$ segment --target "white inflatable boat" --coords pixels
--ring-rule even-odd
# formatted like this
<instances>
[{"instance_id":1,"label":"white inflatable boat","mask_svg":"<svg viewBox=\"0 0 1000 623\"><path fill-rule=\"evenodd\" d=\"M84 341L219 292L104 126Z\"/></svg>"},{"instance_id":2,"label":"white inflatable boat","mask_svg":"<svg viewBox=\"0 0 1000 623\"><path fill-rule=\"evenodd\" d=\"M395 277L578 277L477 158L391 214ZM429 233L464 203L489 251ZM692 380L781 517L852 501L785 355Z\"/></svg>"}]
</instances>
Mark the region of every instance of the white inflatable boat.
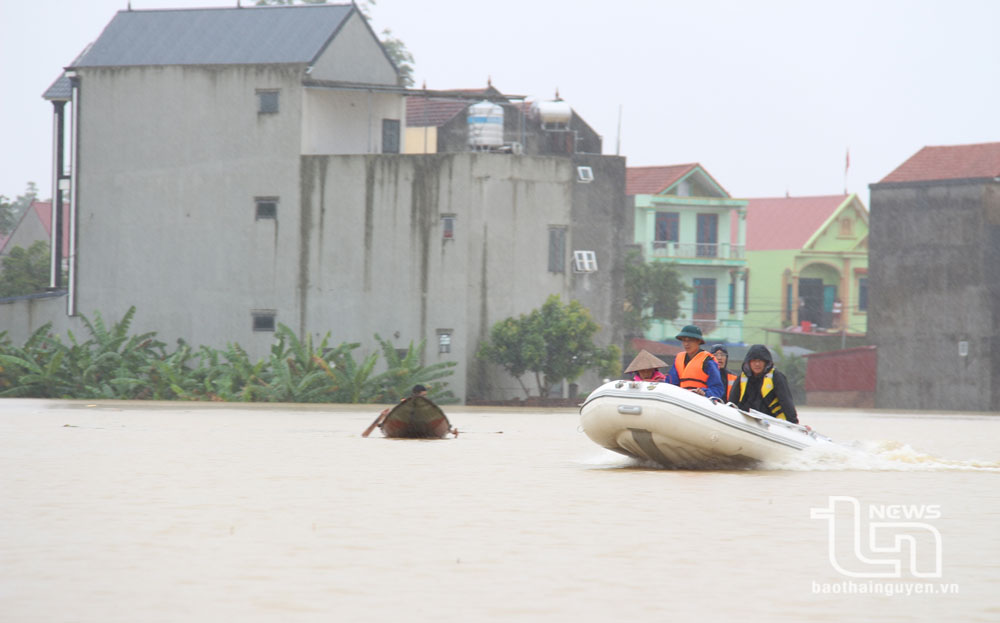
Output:
<instances>
[{"instance_id":1,"label":"white inflatable boat","mask_svg":"<svg viewBox=\"0 0 1000 623\"><path fill-rule=\"evenodd\" d=\"M581 407L581 425L588 437L601 446L628 456L649 460L673 468L736 468L752 466L757 462L780 459L806 448L832 441L806 427L760 413L739 411L734 405L717 402L671 384L620 380L606 383L591 393Z\"/></svg>"}]
</instances>

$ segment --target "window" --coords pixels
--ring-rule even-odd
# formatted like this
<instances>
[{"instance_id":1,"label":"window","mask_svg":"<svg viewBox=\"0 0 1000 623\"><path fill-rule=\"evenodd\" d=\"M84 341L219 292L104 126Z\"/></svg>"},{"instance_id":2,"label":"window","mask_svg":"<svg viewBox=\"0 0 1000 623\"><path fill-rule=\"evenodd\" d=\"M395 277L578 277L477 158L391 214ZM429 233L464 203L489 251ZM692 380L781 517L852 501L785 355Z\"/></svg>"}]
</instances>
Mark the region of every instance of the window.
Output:
<instances>
[{"instance_id":1,"label":"window","mask_svg":"<svg viewBox=\"0 0 1000 623\"><path fill-rule=\"evenodd\" d=\"M255 199L255 219L258 220L266 219L271 220L276 220L276 216L278 200L276 197L259 197Z\"/></svg>"},{"instance_id":2,"label":"window","mask_svg":"<svg viewBox=\"0 0 1000 623\"><path fill-rule=\"evenodd\" d=\"M583 250L581 251L574 251L574 272L587 273L592 272L596 272L598 269L595 252Z\"/></svg>"},{"instance_id":3,"label":"window","mask_svg":"<svg viewBox=\"0 0 1000 623\"><path fill-rule=\"evenodd\" d=\"M382 119L382 153L400 153L400 121L395 119Z\"/></svg>"},{"instance_id":4,"label":"window","mask_svg":"<svg viewBox=\"0 0 1000 623\"><path fill-rule=\"evenodd\" d=\"M730 312L735 312L736 308L736 298L735 300L736 292L736 284L731 282L729 285L729 308Z\"/></svg>"},{"instance_id":5,"label":"window","mask_svg":"<svg viewBox=\"0 0 1000 623\"><path fill-rule=\"evenodd\" d=\"M549 272L560 273L565 273L565 267L566 233L566 227L549 227L549 247L548 268Z\"/></svg>"},{"instance_id":6,"label":"window","mask_svg":"<svg viewBox=\"0 0 1000 623\"><path fill-rule=\"evenodd\" d=\"M867 277L862 277L858 279L858 311L867 311L868 296Z\"/></svg>"},{"instance_id":7,"label":"window","mask_svg":"<svg viewBox=\"0 0 1000 623\"><path fill-rule=\"evenodd\" d=\"M717 257L718 227L718 214L697 214L697 248L696 255L699 257Z\"/></svg>"},{"instance_id":8,"label":"window","mask_svg":"<svg viewBox=\"0 0 1000 623\"><path fill-rule=\"evenodd\" d=\"M695 319L714 319L716 316L716 279L712 278L697 278L693 280L694 292L694 308L693 310Z\"/></svg>"},{"instance_id":9,"label":"window","mask_svg":"<svg viewBox=\"0 0 1000 623\"><path fill-rule=\"evenodd\" d=\"M437 329L438 337L438 344L439 348L438 352L441 354L451 353L451 341L452 329Z\"/></svg>"},{"instance_id":10,"label":"window","mask_svg":"<svg viewBox=\"0 0 1000 623\"><path fill-rule=\"evenodd\" d=\"M839 230L839 237L853 237L853 221L849 218L845 217L840 219L839 223L840 227Z\"/></svg>"},{"instance_id":11,"label":"window","mask_svg":"<svg viewBox=\"0 0 1000 623\"><path fill-rule=\"evenodd\" d=\"M594 181L594 175L591 166L577 166L577 181L587 183Z\"/></svg>"},{"instance_id":12,"label":"window","mask_svg":"<svg viewBox=\"0 0 1000 623\"><path fill-rule=\"evenodd\" d=\"M679 241L679 213L671 212L657 212L655 219L655 227L654 248L661 248L665 247L667 243L671 242L675 243Z\"/></svg>"},{"instance_id":13,"label":"window","mask_svg":"<svg viewBox=\"0 0 1000 623\"><path fill-rule=\"evenodd\" d=\"M257 90L258 106L258 114L274 114L279 112L279 95L280 91L276 90Z\"/></svg>"},{"instance_id":14,"label":"window","mask_svg":"<svg viewBox=\"0 0 1000 623\"><path fill-rule=\"evenodd\" d=\"M444 215L441 217L442 231L442 238L445 240L454 240L454 231L455 215Z\"/></svg>"},{"instance_id":15,"label":"window","mask_svg":"<svg viewBox=\"0 0 1000 623\"><path fill-rule=\"evenodd\" d=\"M252 329L256 332L271 332L275 331L275 324L276 312L273 310L255 310L251 312L252 318Z\"/></svg>"}]
</instances>

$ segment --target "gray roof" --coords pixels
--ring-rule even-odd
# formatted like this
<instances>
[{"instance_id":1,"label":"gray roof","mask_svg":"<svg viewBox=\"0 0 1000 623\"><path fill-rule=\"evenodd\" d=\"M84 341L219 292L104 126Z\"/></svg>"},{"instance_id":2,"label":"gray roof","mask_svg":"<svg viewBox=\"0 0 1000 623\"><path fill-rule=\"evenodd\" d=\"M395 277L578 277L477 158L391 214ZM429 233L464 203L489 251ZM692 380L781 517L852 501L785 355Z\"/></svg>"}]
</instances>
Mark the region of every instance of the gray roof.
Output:
<instances>
[{"instance_id":1,"label":"gray roof","mask_svg":"<svg viewBox=\"0 0 1000 623\"><path fill-rule=\"evenodd\" d=\"M69 77L63 72L43 94L43 98L49 100L63 100L68 101L72 99L72 86Z\"/></svg>"},{"instance_id":2,"label":"gray roof","mask_svg":"<svg viewBox=\"0 0 1000 623\"><path fill-rule=\"evenodd\" d=\"M73 63L72 68L166 65L206 65L312 63L331 41L354 8L352 4L339 5L311 5L263 7L119 11L89 50Z\"/></svg>"}]
</instances>

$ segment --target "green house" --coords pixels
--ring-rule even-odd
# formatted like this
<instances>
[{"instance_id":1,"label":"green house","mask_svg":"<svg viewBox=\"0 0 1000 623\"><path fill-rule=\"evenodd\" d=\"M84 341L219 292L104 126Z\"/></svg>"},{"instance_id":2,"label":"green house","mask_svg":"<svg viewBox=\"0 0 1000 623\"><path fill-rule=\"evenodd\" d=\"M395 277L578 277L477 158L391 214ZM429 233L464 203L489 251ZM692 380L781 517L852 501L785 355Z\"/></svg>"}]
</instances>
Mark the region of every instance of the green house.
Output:
<instances>
[{"instance_id":1,"label":"green house","mask_svg":"<svg viewBox=\"0 0 1000 623\"><path fill-rule=\"evenodd\" d=\"M734 199L698 163L669 166L629 167L626 172L626 192L635 210L635 240L646 262L671 262L692 290L681 303L681 315L673 321L656 321L644 336L653 340L672 340L684 325L695 324L701 328L707 342L743 342L744 318L747 302L745 294L745 219L747 200Z\"/></svg>"},{"instance_id":2,"label":"green house","mask_svg":"<svg viewBox=\"0 0 1000 623\"><path fill-rule=\"evenodd\" d=\"M748 269L748 307L745 315L744 338L748 343L792 343L816 350L828 350L858 343L867 332L868 286L868 248L869 220L868 211L855 194L845 195L748 199L746 242Z\"/></svg>"}]
</instances>

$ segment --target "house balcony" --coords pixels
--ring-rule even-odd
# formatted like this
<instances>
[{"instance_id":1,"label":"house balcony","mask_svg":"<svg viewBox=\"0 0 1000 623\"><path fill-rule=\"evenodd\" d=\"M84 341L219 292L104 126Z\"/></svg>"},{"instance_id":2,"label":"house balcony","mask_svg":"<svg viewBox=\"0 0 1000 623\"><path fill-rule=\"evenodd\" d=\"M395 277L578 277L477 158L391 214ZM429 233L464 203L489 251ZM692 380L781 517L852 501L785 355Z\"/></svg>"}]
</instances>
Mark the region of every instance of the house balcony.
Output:
<instances>
[{"instance_id":1,"label":"house balcony","mask_svg":"<svg viewBox=\"0 0 1000 623\"><path fill-rule=\"evenodd\" d=\"M745 261L745 246L726 243L708 243L653 241L647 244L647 251L649 259L670 259L685 263L733 265L743 265Z\"/></svg>"}]
</instances>

